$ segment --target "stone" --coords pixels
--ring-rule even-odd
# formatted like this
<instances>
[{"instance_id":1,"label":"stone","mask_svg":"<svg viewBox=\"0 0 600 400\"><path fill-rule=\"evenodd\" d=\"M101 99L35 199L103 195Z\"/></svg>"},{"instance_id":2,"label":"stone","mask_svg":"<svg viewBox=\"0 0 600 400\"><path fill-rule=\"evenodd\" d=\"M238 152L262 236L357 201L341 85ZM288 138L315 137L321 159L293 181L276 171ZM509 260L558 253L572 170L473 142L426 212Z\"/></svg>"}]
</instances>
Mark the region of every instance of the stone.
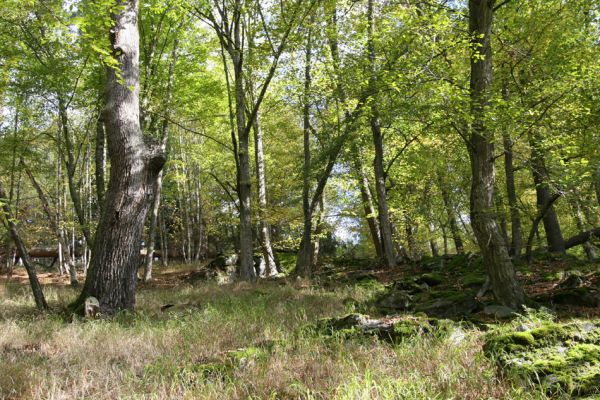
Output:
<instances>
[{"instance_id":1,"label":"stone","mask_svg":"<svg viewBox=\"0 0 600 400\"><path fill-rule=\"evenodd\" d=\"M403 311L410 310L413 305L413 298L410 293L404 290L393 289L381 295L375 302L376 307L384 312L391 311Z\"/></svg>"},{"instance_id":2,"label":"stone","mask_svg":"<svg viewBox=\"0 0 600 400\"><path fill-rule=\"evenodd\" d=\"M427 273L415 279L415 282L419 284L426 284L431 287L439 285L443 283L444 281L444 277L438 274L431 273Z\"/></svg>"},{"instance_id":3,"label":"stone","mask_svg":"<svg viewBox=\"0 0 600 400\"><path fill-rule=\"evenodd\" d=\"M95 318L99 316L100 312L100 304L98 299L92 296L85 298L84 307L84 316L87 318Z\"/></svg>"},{"instance_id":4,"label":"stone","mask_svg":"<svg viewBox=\"0 0 600 400\"><path fill-rule=\"evenodd\" d=\"M456 318L468 316L480 308L480 303L473 298L466 295L465 297L457 299L438 299L429 304L419 307L418 311L422 311L428 315L438 318Z\"/></svg>"},{"instance_id":5,"label":"stone","mask_svg":"<svg viewBox=\"0 0 600 400\"><path fill-rule=\"evenodd\" d=\"M588 322L570 322L564 323L532 321L527 324L527 330L520 332L507 332L502 328L485 335L484 354L496 362L508 375L518 377L520 382L543 390L552 397L556 395L565 398L597 394L600 386L600 321Z\"/></svg>"},{"instance_id":6,"label":"stone","mask_svg":"<svg viewBox=\"0 0 600 400\"><path fill-rule=\"evenodd\" d=\"M600 306L600 296L588 288L582 287L578 288L564 289L554 293L551 298L551 301L556 304L589 307L596 307Z\"/></svg>"},{"instance_id":7,"label":"stone","mask_svg":"<svg viewBox=\"0 0 600 400\"><path fill-rule=\"evenodd\" d=\"M516 312L512 308L500 305L488 305L483 308L483 313L487 315L492 315L496 317L497 318L508 318L514 316Z\"/></svg>"}]
</instances>

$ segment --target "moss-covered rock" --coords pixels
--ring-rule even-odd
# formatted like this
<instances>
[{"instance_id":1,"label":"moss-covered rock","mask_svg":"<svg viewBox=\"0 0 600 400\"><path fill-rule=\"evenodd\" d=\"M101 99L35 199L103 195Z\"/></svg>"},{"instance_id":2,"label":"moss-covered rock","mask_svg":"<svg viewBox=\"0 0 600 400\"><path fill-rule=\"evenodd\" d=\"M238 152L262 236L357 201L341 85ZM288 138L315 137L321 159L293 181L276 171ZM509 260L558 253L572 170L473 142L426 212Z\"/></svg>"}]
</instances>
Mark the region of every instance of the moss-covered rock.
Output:
<instances>
[{"instance_id":1,"label":"moss-covered rock","mask_svg":"<svg viewBox=\"0 0 600 400\"><path fill-rule=\"evenodd\" d=\"M450 320L430 318L424 316L420 317L408 316L398 316L382 319L371 319L368 315L358 314L350 314L340 318L332 318L320 320L314 327L314 331L320 334L340 337L346 337L375 336L383 340L394 342L398 342L418 336L425 335L440 337L446 337L459 328L458 324Z\"/></svg>"},{"instance_id":2,"label":"moss-covered rock","mask_svg":"<svg viewBox=\"0 0 600 400\"><path fill-rule=\"evenodd\" d=\"M486 355L497 361L499 366L511 375L519 376L524 383L540 385L550 394L557 393L566 393L571 396L600 394L600 321L595 322L584 322L558 323L547 322L531 328L525 327L523 331L505 332L493 332L487 335L484 351Z\"/></svg>"},{"instance_id":3,"label":"moss-covered rock","mask_svg":"<svg viewBox=\"0 0 600 400\"><path fill-rule=\"evenodd\" d=\"M436 286L442 284L445 280L445 279L442 275L434 273L426 273L415 279L415 282L419 284L426 284L429 286Z\"/></svg>"}]
</instances>

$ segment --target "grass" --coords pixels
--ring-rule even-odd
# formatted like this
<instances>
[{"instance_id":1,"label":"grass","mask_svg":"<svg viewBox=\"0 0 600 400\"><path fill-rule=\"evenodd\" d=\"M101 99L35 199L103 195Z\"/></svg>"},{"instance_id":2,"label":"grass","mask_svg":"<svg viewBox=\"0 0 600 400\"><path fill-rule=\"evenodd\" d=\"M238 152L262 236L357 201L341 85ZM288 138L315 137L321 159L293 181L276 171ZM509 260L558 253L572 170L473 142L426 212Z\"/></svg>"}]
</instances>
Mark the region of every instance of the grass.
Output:
<instances>
[{"instance_id":1,"label":"grass","mask_svg":"<svg viewBox=\"0 0 600 400\"><path fill-rule=\"evenodd\" d=\"M482 353L482 334L475 330L466 330L464 339L459 343L437 338L419 337L394 345L369 338L324 337L302 328L324 317L337 316L352 311L345 299L368 300L372 293L368 287L358 286L341 287L333 291L296 285L291 281L284 285L277 281L251 284L184 286L169 289L143 288L138 293L138 312L123 313L111 320L79 321L67 322L59 313L43 315L36 312L27 287L16 285L0 285L0 398L9 399L278 399L542 399L544 395L524 392L498 376L496 367ZM78 293L67 287L47 286L45 292L50 303L56 310L67 303ZM167 312L161 312L160 307L166 303L186 305Z\"/></svg>"}]
</instances>

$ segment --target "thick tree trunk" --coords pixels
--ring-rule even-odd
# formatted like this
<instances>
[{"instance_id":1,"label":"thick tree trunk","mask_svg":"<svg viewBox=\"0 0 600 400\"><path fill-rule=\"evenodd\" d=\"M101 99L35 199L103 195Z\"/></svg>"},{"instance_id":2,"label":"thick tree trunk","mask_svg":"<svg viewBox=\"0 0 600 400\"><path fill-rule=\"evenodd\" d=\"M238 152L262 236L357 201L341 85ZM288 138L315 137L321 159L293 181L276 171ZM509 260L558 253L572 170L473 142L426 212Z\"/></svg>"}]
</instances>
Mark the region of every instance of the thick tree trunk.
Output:
<instances>
[{"instance_id":1,"label":"thick tree trunk","mask_svg":"<svg viewBox=\"0 0 600 400\"><path fill-rule=\"evenodd\" d=\"M17 249L17 252L21 254L21 258L26 269L28 275L34 298L37 308L41 310L47 310L48 306L46 301L34 267L29 257L28 252L21 238L14 220L9 202L4 201L8 199L3 186L0 181L0 199L4 200L2 203L2 207L6 223L8 226L10 235L14 242Z\"/></svg>"},{"instance_id":2,"label":"thick tree trunk","mask_svg":"<svg viewBox=\"0 0 600 400\"><path fill-rule=\"evenodd\" d=\"M370 123L375 154L373 165L375 178L375 185L377 196L378 216L381 235L381 241L383 252L383 262L386 267L391 268L396 267L396 257L394 249L385 181L386 181L385 171L383 164L384 160L383 137L381 130L381 125L378 104L378 85L374 36L373 0L369 0L368 5L368 47L370 66L369 90L370 94Z\"/></svg>"},{"instance_id":3,"label":"thick tree trunk","mask_svg":"<svg viewBox=\"0 0 600 400\"><path fill-rule=\"evenodd\" d=\"M102 214L99 222L90 265L83 291L77 303L81 304L87 296L94 296L99 300L101 313L111 315L122 309L133 309L135 305L135 291L137 280L137 271L141 263L139 250L143 234L144 223L152 195L152 187L166 159L160 148L150 149L144 142L140 128L139 109L139 57L138 0L122 0L117 14L112 15L113 25L110 31L111 50L118 64L118 70L107 67L105 121L109 156L111 164L109 185Z\"/></svg>"},{"instance_id":4,"label":"thick tree trunk","mask_svg":"<svg viewBox=\"0 0 600 400\"><path fill-rule=\"evenodd\" d=\"M504 305L517 308L525 303L525 294L517 280L515 271L495 216L494 190L495 176L495 160L493 134L486 126L486 109L489 105L488 97L492 82L492 61L491 34L494 0L469 0L469 28L472 46L470 88L472 123L468 146L471 161L472 181L470 201L471 221L475 235L481 249L496 300Z\"/></svg>"},{"instance_id":5,"label":"thick tree trunk","mask_svg":"<svg viewBox=\"0 0 600 400\"><path fill-rule=\"evenodd\" d=\"M538 140L533 136L530 137L531 155L531 169L536 189L537 206L539 210L544 207L552 196L549 184L549 177L545 162L544 157L541 151L538 147ZM553 205L546 211L543 218L543 223L546 234L546 239L549 251L559 253L565 253L565 244L558 218Z\"/></svg>"}]
</instances>

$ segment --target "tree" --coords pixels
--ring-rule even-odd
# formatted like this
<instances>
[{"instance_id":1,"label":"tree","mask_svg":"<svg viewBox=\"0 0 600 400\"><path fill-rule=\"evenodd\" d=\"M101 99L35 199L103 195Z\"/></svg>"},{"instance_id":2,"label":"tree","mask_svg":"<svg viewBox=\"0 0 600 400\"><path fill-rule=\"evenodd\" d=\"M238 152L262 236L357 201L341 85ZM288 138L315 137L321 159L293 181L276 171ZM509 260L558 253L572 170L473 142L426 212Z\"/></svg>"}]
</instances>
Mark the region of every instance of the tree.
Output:
<instances>
[{"instance_id":1,"label":"tree","mask_svg":"<svg viewBox=\"0 0 600 400\"><path fill-rule=\"evenodd\" d=\"M82 293L76 303L81 304L89 295L99 299L101 312L109 315L123 309L133 309L135 305L135 291L137 280L137 270L140 265L140 254L139 249L142 238L144 223L152 195L152 189L165 161L165 156L159 146L149 146L145 144L140 127L139 110L139 55L138 0L123 0L118 3L119 9L111 15L112 25L110 29L110 51L117 63L117 68L107 67L105 108L104 117L111 167L108 188L102 214L99 222L90 265Z\"/></svg>"},{"instance_id":2,"label":"tree","mask_svg":"<svg viewBox=\"0 0 600 400\"><path fill-rule=\"evenodd\" d=\"M471 162L472 181L470 203L472 225L486 265L496 299L504 305L516 308L525 303L525 294L517 280L513 265L495 216L494 190L495 186L495 160L493 132L489 127L486 115L490 106L489 99L492 82L492 49L491 44L492 22L495 4L495 0L469 0L469 32L471 36L470 85L470 93L471 129L467 144Z\"/></svg>"}]
</instances>

